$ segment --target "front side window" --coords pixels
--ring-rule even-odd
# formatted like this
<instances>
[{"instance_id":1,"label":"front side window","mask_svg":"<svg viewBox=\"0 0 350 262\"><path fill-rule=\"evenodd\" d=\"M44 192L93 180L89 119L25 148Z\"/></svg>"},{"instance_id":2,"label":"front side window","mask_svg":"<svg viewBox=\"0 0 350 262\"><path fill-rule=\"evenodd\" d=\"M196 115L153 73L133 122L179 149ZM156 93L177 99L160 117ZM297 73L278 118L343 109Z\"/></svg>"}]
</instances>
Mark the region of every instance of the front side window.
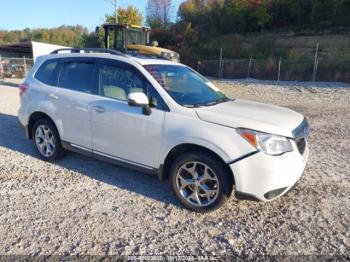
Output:
<instances>
[{"instance_id":1,"label":"front side window","mask_svg":"<svg viewBox=\"0 0 350 262\"><path fill-rule=\"evenodd\" d=\"M94 68L95 64L87 62L68 62L63 64L60 75L59 86L60 87L72 90L77 91L88 93L92 93L93 82L94 74Z\"/></svg>"},{"instance_id":2,"label":"front side window","mask_svg":"<svg viewBox=\"0 0 350 262\"><path fill-rule=\"evenodd\" d=\"M148 97L150 104L149 104L151 108L155 108L160 110L167 111L169 110L165 103L159 94L154 88L154 87L149 84L147 86L147 91Z\"/></svg>"},{"instance_id":3,"label":"front side window","mask_svg":"<svg viewBox=\"0 0 350 262\"><path fill-rule=\"evenodd\" d=\"M48 60L50 61L46 61L43 65L42 64L35 75L35 78L43 83L47 85L53 86L56 84L57 74L58 64L58 60Z\"/></svg>"},{"instance_id":4,"label":"front side window","mask_svg":"<svg viewBox=\"0 0 350 262\"><path fill-rule=\"evenodd\" d=\"M124 101L126 101L129 94L137 92L144 92L145 85L143 80L134 72L132 70L126 69L121 66L111 65L101 65L100 70L100 92L99 90L100 95L107 97Z\"/></svg>"},{"instance_id":5,"label":"front side window","mask_svg":"<svg viewBox=\"0 0 350 262\"><path fill-rule=\"evenodd\" d=\"M191 107L208 106L223 102L230 100L222 92L206 79L191 69L183 66L173 65L146 65L145 68L179 105L187 107Z\"/></svg>"}]
</instances>

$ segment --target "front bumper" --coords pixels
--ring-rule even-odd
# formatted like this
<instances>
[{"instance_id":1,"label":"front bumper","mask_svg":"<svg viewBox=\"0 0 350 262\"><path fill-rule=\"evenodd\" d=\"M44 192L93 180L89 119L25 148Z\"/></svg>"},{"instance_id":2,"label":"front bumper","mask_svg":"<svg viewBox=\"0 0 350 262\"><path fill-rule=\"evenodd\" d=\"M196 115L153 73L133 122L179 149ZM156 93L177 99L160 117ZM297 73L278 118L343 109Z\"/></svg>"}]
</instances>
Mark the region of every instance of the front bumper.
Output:
<instances>
[{"instance_id":1,"label":"front bumper","mask_svg":"<svg viewBox=\"0 0 350 262\"><path fill-rule=\"evenodd\" d=\"M295 144L293 152L286 153L280 156L270 156L260 152L230 165L230 167L234 175L236 195L238 199L257 200L266 202L277 198L287 193L293 187L303 174L309 155L309 150L307 146L304 153L300 154Z\"/></svg>"}]
</instances>

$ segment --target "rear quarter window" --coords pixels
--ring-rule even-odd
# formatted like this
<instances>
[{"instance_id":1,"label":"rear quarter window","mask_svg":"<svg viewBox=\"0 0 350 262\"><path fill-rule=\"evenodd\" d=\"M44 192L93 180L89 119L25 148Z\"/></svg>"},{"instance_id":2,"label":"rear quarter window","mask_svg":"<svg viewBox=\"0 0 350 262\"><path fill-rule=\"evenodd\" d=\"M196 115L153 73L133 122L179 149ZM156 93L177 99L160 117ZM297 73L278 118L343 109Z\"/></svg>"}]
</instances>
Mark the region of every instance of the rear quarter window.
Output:
<instances>
[{"instance_id":1,"label":"rear quarter window","mask_svg":"<svg viewBox=\"0 0 350 262\"><path fill-rule=\"evenodd\" d=\"M57 85L56 84L58 69L59 61L57 60L48 60L41 65L35 75L35 78L41 82L47 85L53 86Z\"/></svg>"}]
</instances>

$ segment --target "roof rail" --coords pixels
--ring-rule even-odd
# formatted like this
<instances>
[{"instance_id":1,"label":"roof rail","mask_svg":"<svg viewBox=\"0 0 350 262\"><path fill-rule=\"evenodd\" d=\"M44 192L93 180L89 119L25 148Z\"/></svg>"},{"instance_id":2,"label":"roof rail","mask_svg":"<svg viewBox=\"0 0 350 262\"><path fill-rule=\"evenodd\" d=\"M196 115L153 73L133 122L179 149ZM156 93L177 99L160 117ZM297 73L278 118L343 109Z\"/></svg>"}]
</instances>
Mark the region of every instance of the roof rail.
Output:
<instances>
[{"instance_id":1,"label":"roof rail","mask_svg":"<svg viewBox=\"0 0 350 262\"><path fill-rule=\"evenodd\" d=\"M58 54L61 52L65 52L70 51L70 53L82 53L80 52L87 53L105 53L115 55L124 56L122 57L127 57L127 55L119 51L113 50L113 49L95 48L64 48L60 49L57 49L50 53L53 54Z\"/></svg>"}]
</instances>

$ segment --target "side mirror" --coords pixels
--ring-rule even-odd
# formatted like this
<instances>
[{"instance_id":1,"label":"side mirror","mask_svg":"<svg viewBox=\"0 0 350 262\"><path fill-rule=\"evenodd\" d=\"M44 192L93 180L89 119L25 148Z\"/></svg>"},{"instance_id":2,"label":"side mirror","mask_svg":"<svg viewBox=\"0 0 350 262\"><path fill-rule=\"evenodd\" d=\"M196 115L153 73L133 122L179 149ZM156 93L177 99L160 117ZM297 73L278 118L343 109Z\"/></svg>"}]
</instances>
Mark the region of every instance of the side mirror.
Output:
<instances>
[{"instance_id":1,"label":"side mirror","mask_svg":"<svg viewBox=\"0 0 350 262\"><path fill-rule=\"evenodd\" d=\"M144 93L140 92L136 92L134 93L130 93L128 96L128 103L130 106L137 107L142 107L143 111L143 114L148 115L152 114L151 113L151 109L149 106L149 100L147 96Z\"/></svg>"}]
</instances>

